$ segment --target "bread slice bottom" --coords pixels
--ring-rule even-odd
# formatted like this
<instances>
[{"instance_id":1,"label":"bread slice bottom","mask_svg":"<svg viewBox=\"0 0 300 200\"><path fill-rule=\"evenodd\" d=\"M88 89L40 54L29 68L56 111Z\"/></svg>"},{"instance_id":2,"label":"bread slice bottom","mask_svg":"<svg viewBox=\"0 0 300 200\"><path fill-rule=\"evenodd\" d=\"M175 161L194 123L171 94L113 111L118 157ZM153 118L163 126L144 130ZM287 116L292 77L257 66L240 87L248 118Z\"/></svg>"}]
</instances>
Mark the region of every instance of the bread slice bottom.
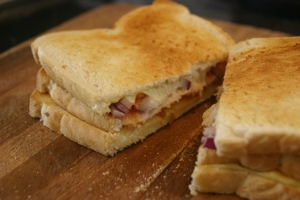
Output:
<instances>
[{"instance_id":1,"label":"bread slice bottom","mask_svg":"<svg viewBox=\"0 0 300 200\"><path fill-rule=\"evenodd\" d=\"M101 153L107 156L112 156L119 151L132 144L142 140L149 135L170 123L186 112L213 95L216 89L216 85L211 85L205 89L201 96L196 96L183 98L178 102L174 103L170 108L164 108L164 115L156 115L149 120L142 124L139 124L136 128L124 127L118 132L111 133L91 125L81 120L56 104L48 93L43 94L36 90L32 94L30 98L29 114L33 117L40 118L45 126L58 133L62 134L71 140L77 143Z\"/></svg>"},{"instance_id":2,"label":"bread slice bottom","mask_svg":"<svg viewBox=\"0 0 300 200\"><path fill-rule=\"evenodd\" d=\"M203 193L236 194L244 198L255 200L262 199L300 199L300 181L284 175L278 171L260 172L248 169L230 161L227 163L219 163L213 162L210 164L205 164L201 161L201 157L199 155L192 176L192 181L189 187L192 195L196 196L198 192ZM212 160L215 158L210 154ZM200 148L199 153L203 149Z\"/></svg>"}]
</instances>

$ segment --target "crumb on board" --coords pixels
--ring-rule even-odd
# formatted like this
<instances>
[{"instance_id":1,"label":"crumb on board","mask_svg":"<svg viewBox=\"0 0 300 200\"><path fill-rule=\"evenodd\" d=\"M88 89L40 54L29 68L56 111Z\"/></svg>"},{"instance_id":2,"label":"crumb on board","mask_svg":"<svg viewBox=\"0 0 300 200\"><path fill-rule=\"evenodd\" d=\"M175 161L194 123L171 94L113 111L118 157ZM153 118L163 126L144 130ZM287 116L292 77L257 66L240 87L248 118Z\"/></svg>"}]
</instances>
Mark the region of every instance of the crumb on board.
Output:
<instances>
[{"instance_id":1,"label":"crumb on board","mask_svg":"<svg viewBox=\"0 0 300 200\"><path fill-rule=\"evenodd\" d=\"M105 171L107 172L103 172L103 174L104 176L109 174L109 171Z\"/></svg>"}]
</instances>

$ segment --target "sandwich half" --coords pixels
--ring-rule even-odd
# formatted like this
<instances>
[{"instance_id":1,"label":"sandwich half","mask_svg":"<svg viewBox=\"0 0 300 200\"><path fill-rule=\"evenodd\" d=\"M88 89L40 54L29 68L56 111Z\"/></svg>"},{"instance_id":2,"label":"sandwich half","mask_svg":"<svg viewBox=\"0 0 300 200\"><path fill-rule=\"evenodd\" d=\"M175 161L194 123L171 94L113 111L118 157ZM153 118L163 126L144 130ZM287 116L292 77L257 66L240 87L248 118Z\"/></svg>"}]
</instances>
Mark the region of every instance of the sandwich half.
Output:
<instances>
[{"instance_id":1,"label":"sandwich half","mask_svg":"<svg viewBox=\"0 0 300 200\"><path fill-rule=\"evenodd\" d=\"M300 199L300 92L299 88L300 84L300 37L285 37L281 38L256 38L240 42L230 50L223 84L218 94L218 101L203 114L203 123L204 129L202 139L202 144L199 149L197 160L192 177L192 182L190 186L191 194L196 195L200 192L209 193L236 194L247 199Z\"/></svg>"},{"instance_id":2,"label":"sandwich half","mask_svg":"<svg viewBox=\"0 0 300 200\"><path fill-rule=\"evenodd\" d=\"M37 83L37 90L34 94L48 94L42 98L48 102L49 97L52 101L50 108L60 108L73 117L104 133L86 138L87 142L81 142L78 138L85 134L84 129L73 130L72 137L67 135L65 129L60 128L59 132L67 136L72 140L106 155L113 155L118 151L131 144L137 142L171 122L193 107L211 96L215 91L217 86L222 80L228 56L228 49L234 45L234 41L218 27L208 21L189 13L186 7L170 1L155 1L152 5L141 7L127 14L117 21L113 29L101 29L59 32L45 35L38 38L32 43L32 52L37 63L42 67L38 74ZM31 116L44 118L40 115L34 115L45 106L38 95L32 95ZM109 140L105 138L114 138Z\"/></svg>"}]
</instances>

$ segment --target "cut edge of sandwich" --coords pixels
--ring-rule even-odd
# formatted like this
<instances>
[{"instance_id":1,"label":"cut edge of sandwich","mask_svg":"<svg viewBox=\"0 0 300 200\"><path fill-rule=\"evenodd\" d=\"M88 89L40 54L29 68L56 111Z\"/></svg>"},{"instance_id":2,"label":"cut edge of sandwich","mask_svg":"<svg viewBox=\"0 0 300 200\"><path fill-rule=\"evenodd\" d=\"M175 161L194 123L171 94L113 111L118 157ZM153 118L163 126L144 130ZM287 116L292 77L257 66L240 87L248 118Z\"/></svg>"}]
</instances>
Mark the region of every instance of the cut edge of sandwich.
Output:
<instances>
[{"instance_id":1,"label":"cut edge of sandwich","mask_svg":"<svg viewBox=\"0 0 300 200\"><path fill-rule=\"evenodd\" d=\"M135 104L131 104L131 109L127 109L128 113L123 113L118 110L117 106L123 106L122 102L112 104L115 110L111 110L110 113L99 114L94 112L94 110L90 108L63 88L49 78L44 69L42 68L38 71L36 87L39 92L44 93L49 93L52 99L60 106L78 118L89 123L90 124L103 130L109 132L118 132L123 127L135 127L144 123L156 115L163 115L164 109L169 108L176 102L180 102L182 98L201 98L203 91L211 85L216 88L219 81L216 77L208 72L209 68L201 73L197 73L197 79L202 80L197 84L195 84L186 80L183 82L175 84L177 88L178 86L182 87L177 89L173 93L167 94L163 91L155 92L155 89L151 90L153 95L144 97L140 101L140 105L145 107L142 110L134 108ZM163 103L158 103L158 101L154 100L155 96L161 96L166 95L168 100L164 99ZM151 107L150 111L145 108ZM193 89L190 85L194 85ZM119 113L113 113L114 112L121 112Z\"/></svg>"},{"instance_id":2,"label":"cut edge of sandwich","mask_svg":"<svg viewBox=\"0 0 300 200\"><path fill-rule=\"evenodd\" d=\"M45 126L54 131L62 134L71 140L77 143L101 153L106 156L108 155L113 156L119 151L132 144L139 142L152 133L155 132L173 121L189 110L210 97L214 94L216 86L211 84L203 93L201 97L197 96L190 98L183 98L178 102L174 103L170 108L164 108L164 116L156 115L143 124L139 125L133 129L131 128L122 128L119 132L115 133L106 132L79 119L61 107L57 105L49 95L50 94L43 94L35 90L32 94L30 98L29 114L35 118L40 118L44 125Z\"/></svg>"}]
</instances>

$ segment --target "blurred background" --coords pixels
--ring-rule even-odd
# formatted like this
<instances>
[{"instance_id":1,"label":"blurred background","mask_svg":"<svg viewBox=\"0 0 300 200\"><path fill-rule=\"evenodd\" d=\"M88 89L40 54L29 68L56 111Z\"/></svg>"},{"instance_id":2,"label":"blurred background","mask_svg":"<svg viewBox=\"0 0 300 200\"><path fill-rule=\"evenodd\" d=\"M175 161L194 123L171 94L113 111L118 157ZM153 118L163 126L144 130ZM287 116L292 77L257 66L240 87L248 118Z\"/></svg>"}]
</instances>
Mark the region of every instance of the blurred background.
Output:
<instances>
[{"instance_id":1,"label":"blurred background","mask_svg":"<svg viewBox=\"0 0 300 200\"><path fill-rule=\"evenodd\" d=\"M153 0L0 0L0 54L11 47L16 45L61 23L73 17L96 7L111 3L128 3L142 5L147 4L151 4ZM300 0L173 0L188 7L192 13L199 15L206 18L217 19L269 29L288 33L292 35L300 35Z\"/></svg>"}]
</instances>

